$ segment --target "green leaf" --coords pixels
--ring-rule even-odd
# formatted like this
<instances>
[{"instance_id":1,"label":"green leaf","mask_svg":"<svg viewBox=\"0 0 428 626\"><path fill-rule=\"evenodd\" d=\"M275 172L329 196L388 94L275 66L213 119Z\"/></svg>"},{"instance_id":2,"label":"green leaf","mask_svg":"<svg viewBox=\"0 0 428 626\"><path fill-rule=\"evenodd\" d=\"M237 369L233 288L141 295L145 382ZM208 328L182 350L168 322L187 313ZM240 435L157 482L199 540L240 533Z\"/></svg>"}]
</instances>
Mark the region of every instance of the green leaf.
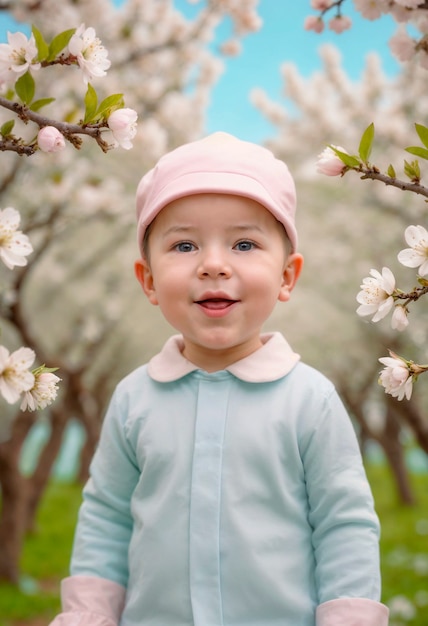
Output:
<instances>
[{"instance_id":1,"label":"green leaf","mask_svg":"<svg viewBox=\"0 0 428 626\"><path fill-rule=\"evenodd\" d=\"M410 163L405 160L404 163L404 171L406 175L407 176L413 181L411 182L415 182L420 180L420 171L419 164L417 160L415 160Z\"/></svg>"},{"instance_id":2,"label":"green leaf","mask_svg":"<svg viewBox=\"0 0 428 626\"><path fill-rule=\"evenodd\" d=\"M58 370L60 368L56 367L52 368L46 367L45 364L44 364L37 367L32 370L32 375L37 376L43 373L52 373Z\"/></svg>"},{"instance_id":3,"label":"green leaf","mask_svg":"<svg viewBox=\"0 0 428 626\"><path fill-rule=\"evenodd\" d=\"M59 55L68 44L76 29L74 28L63 32L54 37L49 46L49 54L47 60L52 62Z\"/></svg>"},{"instance_id":4,"label":"green leaf","mask_svg":"<svg viewBox=\"0 0 428 626\"><path fill-rule=\"evenodd\" d=\"M49 52L49 47L43 36L37 28L32 24L32 33L34 37L36 44L38 52L38 60L41 61L45 60L48 56Z\"/></svg>"},{"instance_id":5,"label":"green leaf","mask_svg":"<svg viewBox=\"0 0 428 626\"><path fill-rule=\"evenodd\" d=\"M413 146L405 148L406 151L414 155L424 159L428 159L428 149L416 146Z\"/></svg>"},{"instance_id":6,"label":"green leaf","mask_svg":"<svg viewBox=\"0 0 428 626\"><path fill-rule=\"evenodd\" d=\"M16 81L15 85L15 89L16 93L23 103L29 105L34 97L35 89L35 84L34 80L29 71L28 71Z\"/></svg>"},{"instance_id":7,"label":"green leaf","mask_svg":"<svg viewBox=\"0 0 428 626\"><path fill-rule=\"evenodd\" d=\"M396 173L394 168L391 163L388 167L387 172L388 176L392 178L396 178Z\"/></svg>"},{"instance_id":8,"label":"green leaf","mask_svg":"<svg viewBox=\"0 0 428 626\"><path fill-rule=\"evenodd\" d=\"M14 89L10 88L9 87L4 95L3 93L4 98L11 101L14 99L15 93Z\"/></svg>"},{"instance_id":9,"label":"green leaf","mask_svg":"<svg viewBox=\"0 0 428 626\"><path fill-rule=\"evenodd\" d=\"M422 142L425 147L428 148L428 129L427 127L420 124L415 123L415 127L418 135Z\"/></svg>"},{"instance_id":10,"label":"green leaf","mask_svg":"<svg viewBox=\"0 0 428 626\"><path fill-rule=\"evenodd\" d=\"M10 135L15 123L15 120L9 120L2 125L0 129L0 134L4 137L6 137Z\"/></svg>"},{"instance_id":11,"label":"green leaf","mask_svg":"<svg viewBox=\"0 0 428 626\"><path fill-rule=\"evenodd\" d=\"M124 103L123 94L113 94L113 95L106 97L100 104L96 113L96 118L108 118L113 111L124 107Z\"/></svg>"},{"instance_id":12,"label":"green leaf","mask_svg":"<svg viewBox=\"0 0 428 626\"><path fill-rule=\"evenodd\" d=\"M359 148L359 155L362 160L367 166L369 157L371 153L372 145L374 137L374 125L375 124L371 123L364 132L361 138Z\"/></svg>"},{"instance_id":13,"label":"green leaf","mask_svg":"<svg viewBox=\"0 0 428 626\"><path fill-rule=\"evenodd\" d=\"M345 165L351 168L359 167L361 163L360 160L357 156L353 156L343 152L331 145L329 146L342 161Z\"/></svg>"},{"instance_id":14,"label":"green leaf","mask_svg":"<svg viewBox=\"0 0 428 626\"><path fill-rule=\"evenodd\" d=\"M90 83L88 83L88 88L85 97L85 113L84 122L85 124L89 123L95 119L97 108L98 100L96 92Z\"/></svg>"},{"instance_id":15,"label":"green leaf","mask_svg":"<svg viewBox=\"0 0 428 626\"><path fill-rule=\"evenodd\" d=\"M43 107L49 104L54 101L55 101L55 98L44 98L35 101L31 104L30 108L31 110L36 112L40 110Z\"/></svg>"}]
</instances>

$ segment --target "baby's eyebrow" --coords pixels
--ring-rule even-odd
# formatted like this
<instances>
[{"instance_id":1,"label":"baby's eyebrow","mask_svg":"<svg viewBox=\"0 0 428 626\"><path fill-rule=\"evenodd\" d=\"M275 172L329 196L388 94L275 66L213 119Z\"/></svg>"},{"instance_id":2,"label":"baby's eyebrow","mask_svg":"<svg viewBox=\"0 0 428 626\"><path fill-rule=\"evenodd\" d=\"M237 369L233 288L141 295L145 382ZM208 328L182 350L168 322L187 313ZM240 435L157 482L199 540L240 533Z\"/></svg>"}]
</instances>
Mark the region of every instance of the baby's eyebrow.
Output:
<instances>
[{"instance_id":1,"label":"baby's eyebrow","mask_svg":"<svg viewBox=\"0 0 428 626\"><path fill-rule=\"evenodd\" d=\"M258 225L256 224L251 223L247 224L241 224L231 225L229 229L229 230L234 231L254 231L254 230L262 232L263 229Z\"/></svg>"},{"instance_id":2,"label":"baby's eyebrow","mask_svg":"<svg viewBox=\"0 0 428 626\"><path fill-rule=\"evenodd\" d=\"M173 225L165 230L163 233L164 238L165 237L171 234L182 233L187 233L196 230L196 227L188 225Z\"/></svg>"},{"instance_id":3,"label":"baby's eyebrow","mask_svg":"<svg viewBox=\"0 0 428 626\"><path fill-rule=\"evenodd\" d=\"M171 235L182 234L186 234L194 232L198 230L198 226L184 224L180 225L176 224L169 227L163 232L162 236L167 237ZM263 230L260 226L254 223L245 223L241 224L231 224L226 227L226 231L228 231L231 233L239 233L252 232L256 231L261 233Z\"/></svg>"}]
</instances>

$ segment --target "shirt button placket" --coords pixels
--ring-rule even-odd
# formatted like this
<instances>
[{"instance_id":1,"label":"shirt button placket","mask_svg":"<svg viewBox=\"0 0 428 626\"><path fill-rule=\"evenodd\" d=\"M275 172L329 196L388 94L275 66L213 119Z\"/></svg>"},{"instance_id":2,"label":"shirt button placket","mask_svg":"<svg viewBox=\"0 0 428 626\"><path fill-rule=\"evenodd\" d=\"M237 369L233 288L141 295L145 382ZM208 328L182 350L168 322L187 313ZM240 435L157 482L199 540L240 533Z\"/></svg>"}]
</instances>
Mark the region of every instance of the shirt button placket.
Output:
<instances>
[{"instance_id":1,"label":"shirt button placket","mask_svg":"<svg viewBox=\"0 0 428 626\"><path fill-rule=\"evenodd\" d=\"M194 622L195 626L219 626L223 625L220 572L220 519L221 495L222 453L230 380L215 379L216 374L210 374L210 380L200 379L195 430L191 491L190 520L190 589Z\"/></svg>"}]
</instances>

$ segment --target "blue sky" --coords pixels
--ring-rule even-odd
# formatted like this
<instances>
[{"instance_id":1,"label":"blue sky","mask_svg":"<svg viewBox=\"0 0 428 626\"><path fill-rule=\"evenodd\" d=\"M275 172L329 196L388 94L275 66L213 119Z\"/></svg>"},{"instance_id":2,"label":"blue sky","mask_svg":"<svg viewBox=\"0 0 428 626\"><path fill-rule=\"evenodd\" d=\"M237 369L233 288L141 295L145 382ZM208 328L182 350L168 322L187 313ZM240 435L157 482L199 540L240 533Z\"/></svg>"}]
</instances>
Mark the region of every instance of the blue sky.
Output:
<instances>
[{"instance_id":1,"label":"blue sky","mask_svg":"<svg viewBox=\"0 0 428 626\"><path fill-rule=\"evenodd\" d=\"M303 25L305 17L311 13L309 0L261 0L259 10L264 22L263 30L244 39L243 52L239 57L229 60L226 70L214 91L208 117L209 131L224 129L254 141L261 141L272 133L271 127L253 107L249 101L249 93L253 87L260 87L275 101L284 102L283 87L280 72L280 65L286 61L295 63L302 75L309 76L322 67L318 51L321 45L330 42L340 49L345 70L355 81L361 75L368 52L375 51L381 55L384 70L390 74L397 72L399 66L389 53L388 41L397 26L389 15L372 22L363 19L355 12L351 1L344 3L345 12L353 19L353 28L338 35L326 29L321 35L305 31Z\"/></svg>"},{"instance_id":2,"label":"blue sky","mask_svg":"<svg viewBox=\"0 0 428 626\"><path fill-rule=\"evenodd\" d=\"M344 3L344 12L353 19L354 26L339 36L327 30L321 36L303 30L303 19L311 12L309 0L260 0L259 8L264 24L260 32L248 36L244 39L242 54L227 61L225 70L214 90L207 116L207 131L224 130L257 143L272 134L272 127L249 102L249 93L253 87L263 88L274 101L283 101L280 65L286 61L294 62L303 76L309 76L320 68L319 47L326 42L334 43L341 51L345 70L353 79L357 80L364 66L365 58L369 52L376 51L382 56L384 70L391 74L398 70L398 64L390 55L387 42L395 28L395 24L389 16L370 22L361 18L354 10L351 0ZM0 12L0 41L6 41L6 30L16 30L4 14ZM186 0L176 0L176 4L190 15L195 8L187 4ZM225 25L220 32L223 36L229 27ZM113 0L117 5L124 0Z\"/></svg>"}]
</instances>

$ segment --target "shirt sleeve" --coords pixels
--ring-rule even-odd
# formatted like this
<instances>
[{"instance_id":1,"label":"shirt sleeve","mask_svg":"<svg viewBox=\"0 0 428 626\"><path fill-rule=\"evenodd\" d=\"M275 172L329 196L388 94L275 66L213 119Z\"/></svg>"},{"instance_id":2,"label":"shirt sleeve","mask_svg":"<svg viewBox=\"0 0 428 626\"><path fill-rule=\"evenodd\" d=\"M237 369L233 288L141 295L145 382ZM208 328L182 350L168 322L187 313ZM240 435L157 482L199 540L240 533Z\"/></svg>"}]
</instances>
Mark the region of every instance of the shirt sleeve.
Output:
<instances>
[{"instance_id":1,"label":"shirt sleeve","mask_svg":"<svg viewBox=\"0 0 428 626\"><path fill-rule=\"evenodd\" d=\"M63 580L61 586L62 612L48 626L118 626L123 608L126 590L121 586L108 580L84 576L73 576Z\"/></svg>"},{"instance_id":2,"label":"shirt sleeve","mask_svg":"<svg viewBox=\"0 0 428 626\"><path fill-rule=\"evenodd\" d=\"M90 477L83 491L83 502L80 509L74 542L70 569L72 576L92 576L113 581L126 589L128 580L128 552L133 526L131 507L132 496L140 474L136 459L135 452L126 435L125 424L128 413L127 396L116 391L113 396L104 420L99 443L90 467Z\"/></svg>"},{"instance_id":3,"label":"shirt sleeve","mask_svg":"<svg viewBox=\"0 0 428 626\"><path fill-rule=\"evenodd\" d=\"M336 391L332 387L325 392L321 408L315 401L312 408L308 406L308 413L316 416L302 438L301 453L304 466L309 505L308 518L313 530L312 538L316 564L315 576L319 603L317 614L317 626L337 626L345 623L349 626L383 626L387 624L387 609L380 602L379 521L374 508L373 498L363 465L358 442L351 421Z\"/></svg>"},{"instance_id":4,"label":"shirt sleeve","mask_svg":"<svg viewBox=\"0 0 428 626\"><path fill-rule=\"evenodd\" d=\"M347 626L388 626L389 611L387 607L379 602L363 598L343 598L323 603L317 607L316 616L316 626Z\"/></svg>"}]
</instances>

